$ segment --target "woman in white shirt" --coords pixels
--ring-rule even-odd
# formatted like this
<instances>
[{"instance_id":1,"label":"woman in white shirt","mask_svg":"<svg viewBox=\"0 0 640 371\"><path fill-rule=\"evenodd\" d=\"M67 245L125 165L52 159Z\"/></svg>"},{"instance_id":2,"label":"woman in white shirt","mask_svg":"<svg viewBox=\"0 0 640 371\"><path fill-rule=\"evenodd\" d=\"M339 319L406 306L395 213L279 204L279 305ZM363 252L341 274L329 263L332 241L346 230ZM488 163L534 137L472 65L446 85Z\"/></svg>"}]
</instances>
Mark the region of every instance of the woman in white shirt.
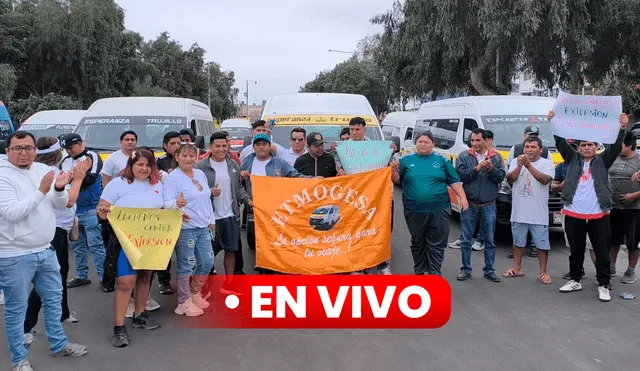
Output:
<instances>
[{"instance_id":1,"label":"woman in white shirt","mask_svg":"<svg viewBox=\"0 0 640 371\"><path fill-rule=\"evenodd\" d=\"M103 191L97 212L100 219L106 220L111 206L138 208L161 209L163 205L163 188L154 156L149 150L137 148L128 159L126 167L120 175L109 182ZM112 229L110 227L109 250L119 250L116 273L117 278L114 299L114 328L113 345L117 347L124 347L128 345L130 340L125 328L125 316L132 291L135 287L134 299L135 305L133 320L133 327L152 330L161 326L151 319L144 309L149 296L151 271L143 270L134 270Z\"/></svg>"},{"instance_id":2,"label":"woman in white shirt","mask_svg":"<svg viewBox=\"0 0 640 371\"><path fill-rule=\"evenodd\" d=\"M51 243L55 250L60 268L60 272L62 280L62 315L61 322L69 322L76 323L75 313L71 313L68 306L67 287L67 277L69 269L68 253L69 247L68 235L74 224L75 212L75 203L78 197L81 185L87 171L91 166L91 161L88 159L77 164L73 171L73 179L71 185L67 187L69 198L66 210L56 210L56 229L53 241ZM41 137L36 141L37 153L35 161L49 166L57 176L60 172L59 166L63 158L62 150L57 139L53 137ZM42 301L34 287L29 296L27 312L24 325L25 343L30 344L33 340L32 329L36 326L40 310L42 306Z\"/></svg>"},{"instance_id":3,"label":"woman in white shirt","mask_svg":"<svg viewBox=\"0 0 640 371\"><path fill-rule=\"evenodd\" d=\"M192 144L187 143L181 145L174 155L174 159L178 166L164 178L164 207L168 209L182 208L185 213L189 215L190 220L183 223L180 235L176 244L178 296L178 305L175 310L175 314L193 317L202 315L209 304L201 295L201 289L213 265L212 235L215 231L215 218L211 201L211 191L208 187L208 181L203 171L193 168L198 160L196 147Z\"/></svg>"}]
</instances>

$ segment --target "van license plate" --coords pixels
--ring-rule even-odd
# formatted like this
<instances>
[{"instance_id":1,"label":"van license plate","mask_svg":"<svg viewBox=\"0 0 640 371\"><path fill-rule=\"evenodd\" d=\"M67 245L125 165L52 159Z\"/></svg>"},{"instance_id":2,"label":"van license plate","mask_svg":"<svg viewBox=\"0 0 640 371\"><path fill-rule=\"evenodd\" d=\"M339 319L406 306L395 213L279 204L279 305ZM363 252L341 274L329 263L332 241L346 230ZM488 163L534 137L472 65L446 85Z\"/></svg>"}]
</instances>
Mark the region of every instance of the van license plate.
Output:
<instances>
[{"instance_id":1,"label":"van license plate","mask_svg":"<svg viewBox=\"0 0 640 371\"><path fill-rule=\"evenodd\" d=\"M553 220L554 224L561 225L562 223L562 216L561 212L557 212L553 214Z\"/></svg>"}]
</instances>

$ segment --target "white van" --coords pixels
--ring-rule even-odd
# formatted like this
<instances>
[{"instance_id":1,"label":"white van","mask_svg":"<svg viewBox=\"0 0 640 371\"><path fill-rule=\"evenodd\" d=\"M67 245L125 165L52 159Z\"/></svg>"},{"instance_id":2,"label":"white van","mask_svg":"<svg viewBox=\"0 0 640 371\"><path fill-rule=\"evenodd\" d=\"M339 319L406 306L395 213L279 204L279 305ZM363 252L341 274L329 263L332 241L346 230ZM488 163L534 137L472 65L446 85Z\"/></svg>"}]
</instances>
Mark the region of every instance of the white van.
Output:
<instances>
[{"instance_id":1,"label":"white van","mask_svg":"<svg viewBox=\"0 0 640 371\"><path fill-rule=\"evenodd\" d=\"M146 146L157 149L156 156L162 155L163 136L170 131L179 131L186 128L191 128L196 135L196 143L200 149L204 147L204 137L208 138L215 130L214 123L210 108L205 104L191 99L167 97L121 97L117 98L106 98L95 101L90 107L75 131L82 136L87 147L100 152L105 156L112 152L119 150L120 136L124 131L131 130L135 131L138 136L138 146Z\"/></svg>"},{"instance_id":2,"label":"white van","mask_svg":"<svg viewBox=\"0 0 640 371\"><path fill-rule=\"evenodd\" d=\"M309 135L312 132L319 132L323 135L327 148L335 141L339 141L339 135L342 128L347 127L350 120L355 117L362 117L366 123L366 136L371 140L383 140L382 132L377 117L367 99L361 95L332 93L297 93L291 94L275 95L269 98L264 106L261 118L268 122L275 119L275 125L272 130L273 141L285 148L290 148L290 132L295 127L303 127Z\"/></svg>"},{"instance_id":3,"label":"white van","mask_svg":"<svg viewBox=\"0 0 640 371\"><path fill-rule=\"evenodd\" d=\"M85 110L45 110L34 114L22 122L19 130L31 132L37 139L41 137L52 137L57 138L61 135L73 132L79 123L84 117L87 111Z\"/></svg>"},{"instance_id":4,"label":"white van","mask_svg":"<svg viewBox=\"0 0 640 371\"><path fill-rule=\"evenodd\" d=\"M231 148L234 151L239 152L242 150L244 142L244 138L252 135L252 129L251 122L247 119L239 119L237 118L233 119L228 119L223 121L219 129L229 132Z\"/></svg>"},{"instance_id":5,"label":"white van","mask_svg":"<svg viewBox=\"0 0 640 371\"><path fill-rule=\"evenodd\" d=\"M555 98L523 96L475 96L449 99L422 104L417 114L414 132L414 146L418 133L429 129L434 136L436 150L442 153L454 163L460 153L469 149L469 142L472 129L481 128L493 132L494 136L493 144L506 162L510 148L516 144L522 143L525 128L530 125L537 125L540 129L540 138L544 147L548 148L555 165L564 161L561 156L555 149L555 143L550 122L547 119L548 112L552 109ZM501 186L497 206L497 220L500 225L510 224L511 204L511 188L505 180ZM560 225L562 203L559 195L551 193L549 201L550 225ZM454 191L449 191L453 210L460 212L459 201Z\"/></svg>"},{"instance_id":6,"label":"white van","mask_svg":"<svg viewBox=\"0 0 640 371\"><path fill-rule=\"evenodd\" d=\"M382 131L385 139L389 140L394 136L400 138L400 157L413 152L411 151L415 148L413 144L413 131L416 123L416 119L418 111L404 111L400 112L391 112L385 117L382 123Z\"/></svg>"}]
</instances>

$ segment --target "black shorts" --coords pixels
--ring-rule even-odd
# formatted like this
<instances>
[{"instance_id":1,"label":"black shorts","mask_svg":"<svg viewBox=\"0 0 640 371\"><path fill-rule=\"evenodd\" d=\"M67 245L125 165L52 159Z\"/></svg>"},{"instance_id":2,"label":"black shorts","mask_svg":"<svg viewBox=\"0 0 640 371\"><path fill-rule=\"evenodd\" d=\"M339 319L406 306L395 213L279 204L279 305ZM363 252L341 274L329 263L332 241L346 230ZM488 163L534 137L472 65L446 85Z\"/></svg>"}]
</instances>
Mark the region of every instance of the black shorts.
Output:
<instances>
[{"instance_id":1,"label":"black shorts","mask_svg":"<svg viewBox=\"0 0 640 371\"><path fill-rule=\"evenodd\" d=\"M610 216L611 233L610 242L611 245L617 246L625 244L628 250L637 250L640 243L640 209L612 209Z\"/></svg>"},{"instance_id":2,"label":"black shorts","mask_svg":"<svg viewBox=\"0 0 640 371\"><path fill-rule=\"evenodd\" d=\"M214 246L214 252L217 252L221 250L233 252L238 251L238 241L240 233L240 229L234 217L230 217L216 220L216 228Z\"/></svg>"}]
</instances>

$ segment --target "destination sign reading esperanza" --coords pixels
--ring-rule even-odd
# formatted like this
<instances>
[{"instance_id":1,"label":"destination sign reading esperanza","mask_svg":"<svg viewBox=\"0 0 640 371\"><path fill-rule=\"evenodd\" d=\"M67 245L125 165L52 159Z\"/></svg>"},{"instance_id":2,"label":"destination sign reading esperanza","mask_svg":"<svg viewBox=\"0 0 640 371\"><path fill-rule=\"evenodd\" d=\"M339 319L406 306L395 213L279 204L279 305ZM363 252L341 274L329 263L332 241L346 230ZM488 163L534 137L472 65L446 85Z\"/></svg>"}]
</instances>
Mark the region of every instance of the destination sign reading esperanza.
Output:
<instances>
[{"instance_id":1,"label":"destination sign reading esperanza","mask_svg":"<svg viewBox=\"0 0 640 371\"><path fill-rule=\"evenodd\" d=\"M83 119L81 123L87 125L147 125L151 124L160 125L183 125L187 123L187 117L171 116L125 116L127 117L119 116L102 116L100 117L88 117Z\"/></svg>"}]
</instances>

